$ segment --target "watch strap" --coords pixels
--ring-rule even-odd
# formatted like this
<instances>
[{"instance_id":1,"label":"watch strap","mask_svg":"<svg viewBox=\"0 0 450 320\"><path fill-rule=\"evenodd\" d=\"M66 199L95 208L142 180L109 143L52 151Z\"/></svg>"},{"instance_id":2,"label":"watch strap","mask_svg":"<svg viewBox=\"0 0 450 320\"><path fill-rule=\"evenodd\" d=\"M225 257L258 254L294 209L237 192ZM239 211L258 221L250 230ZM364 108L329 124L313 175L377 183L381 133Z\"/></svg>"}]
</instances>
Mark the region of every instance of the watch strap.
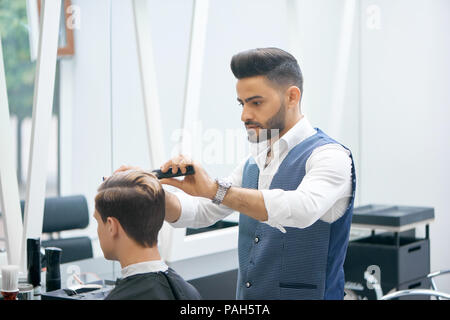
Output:
<instances>
[{"instance_id":1,"label":"watch strap","mask_svg":"<svg viewBox=\"0 0 450 320\"><path fill-rule=\"evenodd\" d=\"M228 182L221 181L217 179L215 180L218 186L218 188L217 192L215 196L212 200L212 202L218 205L220 205L222 202L228 190L231 186L231 184L232 183Z\"/></svg>"}]
</instances>

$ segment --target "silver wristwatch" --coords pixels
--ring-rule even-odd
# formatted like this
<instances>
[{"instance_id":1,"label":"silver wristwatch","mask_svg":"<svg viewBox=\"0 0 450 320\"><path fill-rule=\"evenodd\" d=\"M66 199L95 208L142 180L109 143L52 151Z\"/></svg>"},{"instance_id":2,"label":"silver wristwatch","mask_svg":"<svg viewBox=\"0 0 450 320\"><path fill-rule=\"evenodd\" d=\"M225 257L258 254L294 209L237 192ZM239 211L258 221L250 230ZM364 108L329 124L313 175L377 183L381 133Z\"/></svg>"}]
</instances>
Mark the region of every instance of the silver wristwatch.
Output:
<instances>
[{"instance_id":1,"label":"silver wristwatch","mask_svg":"<svg viewBox=\"0 0 450 320\"><path fill-rule=\"evenodd\" d=\"M212 200L212 202L218 205L220 205L222 202L228 190L232 185L232 183L226 180L224 180L216 178L215 180L218 186L218 188L217 192L215 196Z\"/></svg>"}]
</instances>

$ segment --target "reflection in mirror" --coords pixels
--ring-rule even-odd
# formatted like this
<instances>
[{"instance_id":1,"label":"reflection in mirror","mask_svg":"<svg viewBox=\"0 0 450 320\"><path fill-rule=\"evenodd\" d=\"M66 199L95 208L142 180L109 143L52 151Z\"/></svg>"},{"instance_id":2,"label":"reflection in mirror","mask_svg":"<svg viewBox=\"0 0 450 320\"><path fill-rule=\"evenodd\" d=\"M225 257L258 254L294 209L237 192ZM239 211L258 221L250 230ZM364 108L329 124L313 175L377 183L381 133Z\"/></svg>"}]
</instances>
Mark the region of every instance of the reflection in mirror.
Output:
<instances>
[{"instance_id":1,"label":"reflection in mirror","mask_svg":"<svg viewBox=\"0 0 450 320\"><path fill-rule=\"evenodd\" d=\"M58 44L58 57L67 56L74 56L74 42L73 29L79 28L80 24L80 11L78 6L73 6L71 0L63 0L63 4L65 4L61 6L61 14L59 35ZM38 11L40 17L41 5L41 0L36 0L38 5Z\"/></svg>"},{"instance_id":2,"label":"reflection in mirror","mask_svg":"<svg viewBox=\"0 0 450 320\"><path fill-rule=\"evenodd\" d=\"M0 28L2 35L3 53L11 124L14 137L14 146L20 194L22 199L25 197L28 162L30 146L32 121L31 121L34 91L35 69L35 61L32 61L30 53L29 31L31 30L27 15L27 0L18 0L16 1L1 1L0 6ZM47 181L47 195L58 195L58 158L59 94L59 69L57 65L57 78L55 82L54 107L51 125L50 148Z\"/></svg>"}]
</instances>

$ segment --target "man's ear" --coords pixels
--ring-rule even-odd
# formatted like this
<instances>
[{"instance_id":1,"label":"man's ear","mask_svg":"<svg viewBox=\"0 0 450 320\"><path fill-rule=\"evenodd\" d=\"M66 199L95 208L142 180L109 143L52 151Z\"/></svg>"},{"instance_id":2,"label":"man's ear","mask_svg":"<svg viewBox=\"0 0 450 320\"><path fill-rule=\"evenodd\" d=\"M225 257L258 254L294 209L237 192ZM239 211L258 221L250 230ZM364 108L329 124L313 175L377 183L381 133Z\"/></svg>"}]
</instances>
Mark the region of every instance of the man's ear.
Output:
<instances>
[{"instance_id":1,"label":"man's ear","mask_svg":"<svg viewBox=\"0 0 450 320\"><path fill-rule=\"evenodd\" d=\"M106 222L106 226L108 231L112 237L116 237L119 233L119 229L120 225L118 220L116 218L112 217L108 217Z\"/></svg>"},{"instance_id":2,"label":"man's ear","mask_svg":"<svg viewBox=\"0 0 450 320\"><path fill-rule=\"evenodd\" d=\"M292 86L288 88L286 92L287 104L288 107L298 107L301 97L302 93L298 87L296 86Z\"/></svg>"}]
</instances>

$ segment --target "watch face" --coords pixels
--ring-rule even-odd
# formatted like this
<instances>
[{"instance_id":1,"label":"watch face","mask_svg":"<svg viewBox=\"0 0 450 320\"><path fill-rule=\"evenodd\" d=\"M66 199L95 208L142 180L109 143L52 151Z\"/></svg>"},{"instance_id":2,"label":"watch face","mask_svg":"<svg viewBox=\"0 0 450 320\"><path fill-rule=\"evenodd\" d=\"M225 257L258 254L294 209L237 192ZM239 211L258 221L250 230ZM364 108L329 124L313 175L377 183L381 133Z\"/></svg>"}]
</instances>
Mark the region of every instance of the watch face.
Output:
<instances>
[{"instance_id":1,"label":"watch face","mask_svg":"<svg viewBox=\"0 0 450 320\"><path fill-rule=\"evenodd\" d=\"M218 183L221 185L225 185L223 186L227 187L231 186L231 182L225 179L220 179L219 181L218 179Z\"/></svg>"}]
</instances>

